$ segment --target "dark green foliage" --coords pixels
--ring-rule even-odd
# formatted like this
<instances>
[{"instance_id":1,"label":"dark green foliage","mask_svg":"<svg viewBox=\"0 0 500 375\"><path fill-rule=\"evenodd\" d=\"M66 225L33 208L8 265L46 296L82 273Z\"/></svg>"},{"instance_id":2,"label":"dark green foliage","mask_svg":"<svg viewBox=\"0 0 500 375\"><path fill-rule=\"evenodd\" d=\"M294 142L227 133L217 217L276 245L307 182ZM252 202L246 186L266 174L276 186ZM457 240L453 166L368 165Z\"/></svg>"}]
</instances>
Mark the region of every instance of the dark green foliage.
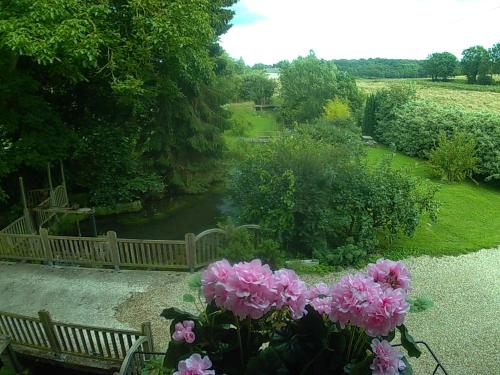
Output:
<instances>
[{"instance_id":1,"label":"dark green foliage","mask_svg":"<svg viewBox=\"0 0 500 375\"><path fill-rule=\"evenodd\" d=\"M489 49L489 52L492 64L492 73L495 74L500 74L500 43L497 43Z\"/></svg>"},{"instance_id":2,"label":"dark green foliage","mask_svg":"<svg viewBox=\"0 0 500 375\"><path fill-rule=\"evenodd\" d=\"M335 63L340 70L345 71L356 77L365 78L414 78L427 77L426 72L422 65L423 61L419 60L395 59L371 58L369 59L361 59L345 60L347 59L334 60Z\"/></svg>"},{"instance_id":3,"label":"dark green foliage","mask_svg":"<svg viewBox=\"0 0 500 375\"><path fill-rule=\"evenodd\" d=\"M16 172L44 168L46 161L67 160L69 183L87 190L97 174L102 175L91 191L95 202L106 200L111 204L148 192L156 192L159 179L171 187L189 188L189 184L195 184L193 174L223 153L221 132L227 127L226 115L220 104L235 97L236 90L230 80L239 67L230 63L217 43L219 35L228 29L232 13L228 8L234 0L198 1L183 0L121 1L40 0L3 2L0 14L0 119L2 125L2 141L10 146L5 156L13 176Z\"/></svg>"},{"instance_id":4,"label":"dark green foliage","mask_svg":"<svg viewBox=\"0 0 500 375\"><path fill-rule=\"evenodd\" d=\"M468 83L491 84L491 64L489 52L484 47L477 45L464 50L462 53L462 58L461 63L462 69L467 78Z\"/></svg>"},{"instance_id":5,"label":"dark green foliage","mask_svg":"<svg viewBox=\"0 0 500 375\"><path fill-rule=\"evenodd\" d=\"M467 177L472 177L473 173L478 171L476 166L477 162L475 155L475 151L476 143L474 139L469 137L469 135L460 131L456 131L450 139L444 132L439 134L438 141L438 146L434 149L430 151L428 157L436 172L441 178L450 182L458 181L462 181Z\"/></svg>"},{"instance_id":6,"label":"dark green foliage","mask_svg":"<svg viewBox=\"0 0 500 375\"><path fill-rule=\"evenodd\" d=\"M374 129L375 131L377 121L376 120L376 94L372 94L367 97L365 106L364 110L364 114L362 124L362 131L364 135L374 136Z\"/></svg>"},{"instance_id":7,"label":"dark green foliage","mask_svg":"<svg viewBox=\"0 0 500 375\"><path fill-rule=\"evenodd\" d=\"M281 96L283 100L283 104L282 111L284 120L287 124L291 124L295 122L307 122L318 118L322 116L324 110L324 106L327 100L335 98L348 100L352 111L355 112L359 109L362 103L362 97L357 88L354 79L345 73L339 73L334 63L330 61L319 59L312 52L307 56L298 58L291 63L283 66L281 70L280 78L281 86Z\"/></svg>"},{"instance_id":8,"label":"dark green foliage","mask_svg":"<svg viewBox=\"0 0 500 375\"><path fill-rule=\"evenodd\" d=\"M239 94L241 99L253 101L257 104L269 104L272 96L273 96L276 86L276 81L268 78L263 71L258 71L249 73L243 76Z\"/></svg>"},{"instance_id":9,"label":"dark green foliage","mask_svg":"<svg viewBox=\"0 0 500 375\"><path fill-rule=\"evenodd\" d=\"M219 256L228 260L233 263L244 261L250 261L257 258L262 260L262 262L268 264L274 269L281 267L284 263L284 254L280 248L279 244L273 240L265 238L265 233L252 231L242 228L238 228L228 225L223 227L227 234L227 237L225 242L218 251Z\"/></svg>"},{"instance_id":10,"label":"dark green foliage","mask_svg":"<svg viewBox=\"0 0 500 375\"><path fill-rule=\"evenodd\" d=\"M240 222L255 222L271 232L290 253L309 257L314 254L331 264L353 264L373 250L377 242L377 232L393 238L402 232L409 236L413 233L423 212L435 213L434 190L426 188L420 181L393 170L386 163L372 172L363 166L353 144L337 143L336 138L320 136L325 130L325 125L319 124L317 130L299 130L251 153L232 174L228 190L233 204L239 210L237 218ZM335 132L338 128L330 125L330 131ZM332 255L327 259L326 254L331 251Z\"/></svg>"},{"instance_id":11,"label":"dark green foliage","mask_svg":"<svg viewBox=\"0 0 500 375\"><path fill-rule=\"evenodd\" d=\"M467 138L475 142L475 155L477 159L477 173L488 179L500 179L500 159L498 152L500 145L500 115L495 112L489 112L485 111L479 112L468 111L456 106L446 106L426 100L414 100L394 110L390 120L377 125L379 139L384 143L408 155L424 158L428 157L429 152L437 146L439 141L439 135L443 132L449 136L457 132L463 132L467 134Z\"/></svg>"},{"instance_id":12,"label":"dark green foliage","mask_svg":"<svg viewBox=\"0 0 500 375\"><path fill-rule=\"evenodd\" d=\"M458 60L455 55L448 52L443 52L441 53L434 53L428 56L424 63L424 67L426 71L431 77L433 81L440 79L445 81L449 78L455 76L458 65Z\"/></svg>"},{"instance_id":13,"label":"dark green foliage","mask_svg":"<svg viewBox=\"0 0 500 375\"><path fill-rule=\"evenodd\" d=\"M412 100L416 97L416 89L414 84L404 84L393 84L389 87L385 89L377 91L372 104L375 108L376 125L374 131L375 138L385 144L391 145L392 141L388 134L388 129L395 116L396 110L408 102Z\"/></svg>"}]
</instances>

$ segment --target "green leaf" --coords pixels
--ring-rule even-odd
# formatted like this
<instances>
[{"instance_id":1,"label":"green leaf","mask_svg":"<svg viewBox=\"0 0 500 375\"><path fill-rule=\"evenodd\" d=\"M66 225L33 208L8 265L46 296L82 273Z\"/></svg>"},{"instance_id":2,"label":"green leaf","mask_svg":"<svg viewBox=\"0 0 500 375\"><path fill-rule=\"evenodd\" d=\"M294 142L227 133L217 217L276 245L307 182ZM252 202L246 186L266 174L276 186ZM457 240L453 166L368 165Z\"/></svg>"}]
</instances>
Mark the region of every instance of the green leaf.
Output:
<instances>
[{"instance_id":1,"label":"green leaf","mask_svg":"<svg viewBox=\"0 0 500 375\"><path fill-rule=\"evenodd\" d=\"M363 360L358 362L352 363L347 364L344 368L345 373L353 375L365 375L369 373L370 373L370 364L371 364L373 360L373 356L374 355L370 354Z\"/></svg>"},{"instance_id":2,"label":"green leaf","mask_svg":"<svg viewBox=\"0 0 500 375\"><path fill-rule=\"evenodd\" d=\"M405 325L404 324L398 327L398 329L401 334L401 341L402 345L406 350L407 351L409 356L417 358L421 356L421 351L416 344L413 337L409 334L407 329Z\"/></svg>"},{"instance_id":3,"label":"green leaf","mask_svg":"<svg viewBox=\"0 0 500 375\"><path fill-rule=\"evenodd\" d=\"M402 360L405 364L406 366L404 370L400 371L400 375L413 375L413 370L409 362L406 357L403 357Z\"/></svg>"},{"instance_id":4,"label":"green leaf","mask_svg":"<svg viewBox=\"0 0 500 375\"><path fill-rule=\"evenodd\" d=\"M183 320L192 320L196 321L200 318L188 312L175 308L171 307L171 308L164 309L160 315L162 317L168 320L182 321Z\"/></svg>"},{"instance_id":5,"label":"green leaf","mask_svg":"<svg viewBox=\"0 0 500 375\"><path fill-rule=\"evenodd\" d=\"M195 302L195 299L193 295L189 294L184 294L183 296L183 300L184 302L193 303Z\"/></svg>"},{"instance_id":6,"label":"green leaf","mask_svg":"<svg viewBox=\"0 0 500 375\"><path fill-rule=\"evenodd\" d=\"M201 274L198 273L193 275L189 278L188 285L190 289L190 290L198 292L201 287Z\"/></svg>"}]
</instances>

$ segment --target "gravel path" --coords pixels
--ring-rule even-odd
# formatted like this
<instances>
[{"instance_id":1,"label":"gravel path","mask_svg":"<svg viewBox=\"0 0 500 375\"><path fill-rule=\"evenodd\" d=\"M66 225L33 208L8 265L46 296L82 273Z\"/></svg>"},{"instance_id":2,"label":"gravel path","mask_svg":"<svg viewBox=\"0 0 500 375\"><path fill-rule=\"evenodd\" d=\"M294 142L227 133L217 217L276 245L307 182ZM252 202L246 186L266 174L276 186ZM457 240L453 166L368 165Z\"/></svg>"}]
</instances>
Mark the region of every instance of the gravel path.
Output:
<instances>
[{"instance_id":1,"label":"gravel path","mask_svg":"<svg viewBox=\"0 0 500 375\"><path fill-rule=\"evenodd\" d=\"M172 306L184 309L193 309L192 305L182 302L182 295L189 292L187 283L190 275L185 273L149 271L124 271L118 273L106 270L75 268L52 268L36 265L0 263L0 310L35 316L39 309L48 309L55 320L67 322L118 328L139 328L142 322L151 321L157 350L165 349L168 338L167 324L159 315L164 308ZM425 256L405 260L413 275L413 297L430 297L434 303L433 307L423 312L409 314L406 323L414 338L428 342L447 369L450 375L500 375L500 248L480 251L456 257L433 258ZM428 354L414 362L415 374L432 374L432 362ZM307 275L302 278L310 284L320 281L331 283L340 275L316 276Z\"/></svg>"}]
</instances>

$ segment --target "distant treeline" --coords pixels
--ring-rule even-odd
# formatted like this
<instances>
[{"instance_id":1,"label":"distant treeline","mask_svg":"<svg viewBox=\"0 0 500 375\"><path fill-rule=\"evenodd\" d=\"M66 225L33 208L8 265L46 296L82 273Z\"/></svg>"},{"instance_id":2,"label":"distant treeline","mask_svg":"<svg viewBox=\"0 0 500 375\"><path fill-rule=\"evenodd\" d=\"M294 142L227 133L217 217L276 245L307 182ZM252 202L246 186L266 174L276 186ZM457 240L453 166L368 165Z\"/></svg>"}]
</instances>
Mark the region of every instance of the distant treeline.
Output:
<instances>
[{"instance_id":1,"label":"distant treeline","mask_svg":"<svg viewBox=\"0 0 500 375\"><path fill-rule=\"evenodd\" d=\"M429 77L428 73L424 69L422 60L398 59L372 58L368 59L347 59L333 60L339 69L347 72L356 77L365 78L410 78Z\"/></svg>"}]
</instances>

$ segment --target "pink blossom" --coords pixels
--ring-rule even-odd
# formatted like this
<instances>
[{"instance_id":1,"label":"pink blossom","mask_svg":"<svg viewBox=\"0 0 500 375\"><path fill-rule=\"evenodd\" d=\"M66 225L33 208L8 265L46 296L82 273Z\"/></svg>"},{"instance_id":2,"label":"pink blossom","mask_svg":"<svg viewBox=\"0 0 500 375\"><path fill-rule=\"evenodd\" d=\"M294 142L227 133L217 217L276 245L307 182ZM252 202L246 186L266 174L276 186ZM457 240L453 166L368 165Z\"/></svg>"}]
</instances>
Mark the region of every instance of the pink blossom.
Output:
<instances>
[{"instance_id":1,"label":"pink blossom","mask_svg":"<svg viewBox=\"0 0 500 375\"><path fill-rule=\"evenodd\" d=\"M375 357L370 367L372 371L372 375L397 375L401 371L405 369L406 367L405 363L401 360L403 358L403 354L392 347L388 341L384 340L382 342L377 339L373 339L371 346L372 350L375 355Z\"/></svg>"},{"instance_id":2,"label":"pink blossom","mask_svg":"<svg viewBox=\"0 0 500 375\"><path fill-rule=\"evenodd\" d=\"M310 289L308 294L309 304L319 313L328 315L331 310L331 304L332 300L330 287L323 283L318 283Z\"/></svg>"},{"instance_id":3,"label":"pink blossom","mask_svg":"<svg viewBox=\"0 0 500 375\"><path fill-rule=\"evenodd\" d=\"M406 301L406 294L403 289L384 288L379 284L374 282L372 278L363 273L359 273L354 276L350 275L343 277L338 283L333 285L331 289L332 301L329 316L332 321L337 322L344 326L349 322L365 330L368 335L373 336L386 336L397 326L402 324L409 309L409 305Z\"/></svg>"},{"instance_id":4,"label":"pink blossom","mask_svg":"<svg viewBox=\"0 0 500 375\"><path fill-rule=\"evenodd\" d=\"M272 272L268 265L262 265L261 261L257 259L250 262L242 262L234 265L233 270L225 284L227 295L224 306L226 308L242 319L249 317L253 319L258 319L268 312L275 303L277 299L277 292Z\"/></svg>"},{"instance_id":5,"label":"pink blossom","mask_svg":"<svg viewBox=\"0 0 500 375\"><path fill-rule=\"evenodd\" d=\"M195 353L185 360L180 361L178 364L178 371L174 372L173 375L215 375L215 371L209 368L213 366L208 356L202 358L199 354Z\"/></svg>"},{"instance_id":6,"label":"pink blossom","mask_svg":"<svg viewBox=\"0 0 500 375\"><path fill-rule=\"evenodd\" d=\"M372 277L374 281L380 284L384 287L389 287L395 289L400 288L407 292L410 290L410 274L405 265L401 262L395 262L390 260L380 259L374 264L368 264L368 274Z\"/></svg>"},{"instance_id":7,"label":"pink blossom","mask_svg":"<svg viewBox=\"0 0 500 375\"><path fill-rule=\"evenodd\" d=\"M227 260L223 259L223 260L210 264L202 276L202 290L205 296L207 303L209 303L215 300L216 305L220 307L223 306L226 301L227 293L225 284L230 276L233 272L233 268Z\"/></svg>"},{"instance_id":8,"label":"pink blossom","mask_svg":"<svg viewBox=\"0 0 500 375\"><path fill-rule=\"evenodd\" d=\"M337 322L343 327L349 322L358 326L363 326L365 311L367 307L375 300L378 295L378 290L381 287L365 274L359 273L355 275L349 275L342 277L340 281L332 286L331 291L332 301L329 316L332 321Z\"/></svg>"},{"instance_id":9,"label":"pink blossom","mask_svg":"<svg viewBox=\"0 0 500 375\"><path fill-rule=\"evenodd\" d=\"M172 336L172 338L176 341L184 341L188 343L191 343L195 341L195 335L193 331L195 325L194 321L190 320L186 321L181 322L183 323L180 322L175 325L175 330Z\"/></svg>"},{"instance_id":10,"label":"pink blossom","mask_svg":"<svg viewBox=\"0 0 500 375\"><path fill-rule=\"evenodd\" d=\"M307 288L305 284L297 275L294 271L287 269L280 269L274 273L274 278L278 296L276 303L276 307L279 309L287 305L292 314L292 319L300 319L306 312L305 307L307 304Z\"/></svg>"},{"instance_id":11,"label":"pink blossom","mask_svg":"<svg viewBox=\"0 0 500 375\"><path fill-rule=\"evenodd\" d=\"M401 289L382 289L381 287L378 293L364 311L363 321L361 325L365 330L367 334L373 337L378 336L387 336L393 329L402 324L410 308L409 304L406 301L406 293Z\"/></svg>"}]
</instances>

